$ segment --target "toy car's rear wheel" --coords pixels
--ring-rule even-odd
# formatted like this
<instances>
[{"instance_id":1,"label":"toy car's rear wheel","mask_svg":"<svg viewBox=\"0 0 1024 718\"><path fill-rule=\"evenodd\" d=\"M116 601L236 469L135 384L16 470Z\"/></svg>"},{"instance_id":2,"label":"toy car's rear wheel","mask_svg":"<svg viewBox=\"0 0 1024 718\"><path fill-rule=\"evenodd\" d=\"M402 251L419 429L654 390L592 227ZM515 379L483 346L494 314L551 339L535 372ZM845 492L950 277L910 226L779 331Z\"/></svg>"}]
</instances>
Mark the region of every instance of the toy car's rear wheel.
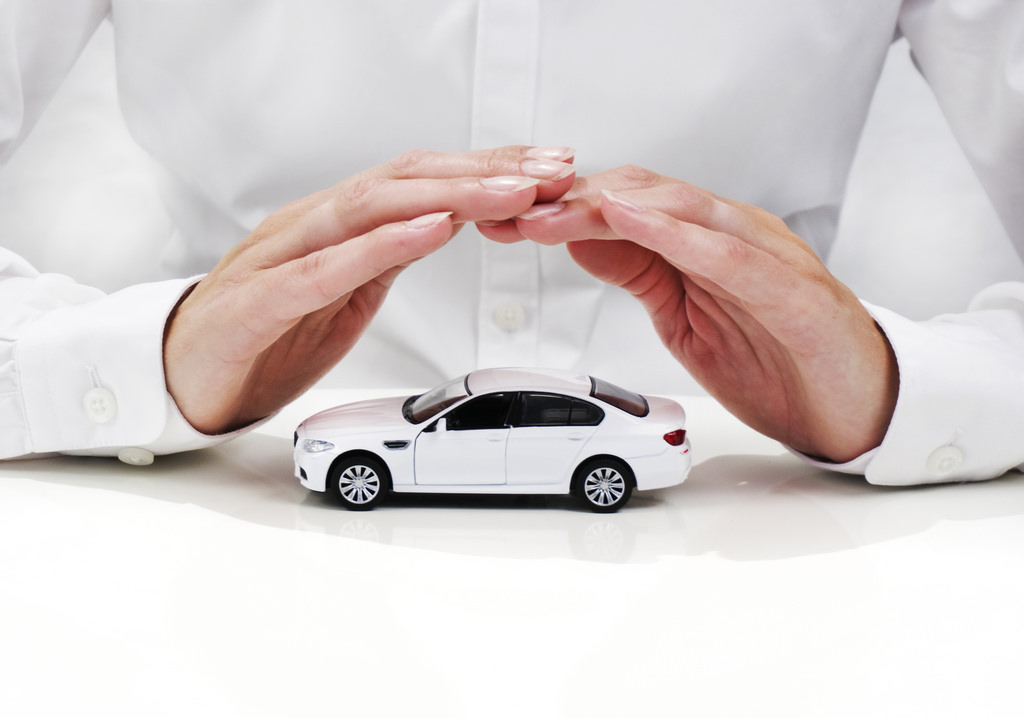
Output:
<instances>
[{"instance_id":1,"label":"toy car's rear wheel","mask_svg":"<svg viewBox=\"0 0 1024 718\"><path fill-rule=\"evenodd\" d=\"M577 474L577 492L587 507L596 512L608 513L616 511L628 502L634 486L634 478L631 470L622 462L615 459L595 459L582 465Z\"/></svg>"},{"instance_id":2,"label":"toy car's rear wheel","mask_svg":"<svg viewBox=\"0 0 1024 718\"><path fill-rule=\"evenodd\" d=\"M380 502L390 489L390 476L386 467L381 461L369 456L341 457L332 465L329 480L329 489L341 502L344 507L350 510L370 510Z\"/></svg>"}]
</instances>

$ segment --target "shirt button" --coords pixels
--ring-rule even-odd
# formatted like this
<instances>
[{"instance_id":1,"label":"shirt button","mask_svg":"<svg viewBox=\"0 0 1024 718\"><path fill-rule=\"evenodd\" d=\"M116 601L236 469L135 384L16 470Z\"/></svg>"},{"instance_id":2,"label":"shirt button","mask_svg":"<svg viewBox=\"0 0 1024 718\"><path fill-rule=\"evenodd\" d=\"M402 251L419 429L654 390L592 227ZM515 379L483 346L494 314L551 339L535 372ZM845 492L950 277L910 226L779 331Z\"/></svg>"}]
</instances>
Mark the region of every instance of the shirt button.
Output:
<instances>
[{"instance_id":1,"label":"shirt button","mask_svg":"<svg viewBox=\"0 0 1024 718\"><path fill-rule=\"evenodd\" d=\"M526 319L526 311L524 306L520 303L514 301L511 301L500 304L495 310L493 316L494 323L502 330L508 332L514 332L520 330L524 327Z\"/></svg>"},{"instance_id":2,"label":"shirt button","mask_svg":"<svg viewBox=\"0 0 1024 718\"><path fill-rule=\"evenodd\" d=\"M927 459L927 469L934 477L942 477L950 475L958 469L963 464L964 456L962 450L954 446L944 446L934 451Z\"/></svg>"},{"instance_id":3,"label":"shirt button","mask_svg":"<svg viewBox=\"0 0 1024 718\"><path fill-rule=\"evenodd\" d=\"M100 424L107 423L117 416L117 402L113 393L107 389L99 387L88 390L83 398L83 403L88 416L95 423Z\"/></svg>"},{"instance_id":4,"label":"shirt button","mask_svg":"<svg viewBox=\"0 0 1024 718\"><path fill-rule=\"evenodd\" d=\"M118 459L127 464L138 466L145 466L154 463L154 454L147 450L140 448L122 448L118 454Z\"/></svg>"}]
</instances>

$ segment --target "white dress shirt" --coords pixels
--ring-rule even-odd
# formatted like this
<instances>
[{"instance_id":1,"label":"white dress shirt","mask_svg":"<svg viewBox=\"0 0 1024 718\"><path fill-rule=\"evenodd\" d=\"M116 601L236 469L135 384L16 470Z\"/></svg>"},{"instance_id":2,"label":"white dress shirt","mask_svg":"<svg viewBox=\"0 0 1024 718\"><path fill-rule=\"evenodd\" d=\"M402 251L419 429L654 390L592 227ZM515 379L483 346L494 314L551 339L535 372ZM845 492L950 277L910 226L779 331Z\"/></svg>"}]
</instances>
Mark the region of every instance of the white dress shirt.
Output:
<instances>
[{"instance_id":1,"label":"white dress shirt","mask_svg":"<svg viewBox=\"0 0 1024 718\"><path fill-rule=\"evenodd\" d=\"M200 274L277 207L415 147L449 151L513 144L572 144L581 175L631 162L770 210L825 256L834 238L847 175L888 46L902 32L1018 249L1024 248L1024 2L956 0L723 0L715 3L648 0L378 0L371 2L329 0L0 0L0 160L14 153L101 19L110 14L114 25L120 102L130 132L164 168L163 195L175 228L160 258L169 278ZM644 392L683 393L696 386L661 345L637 302L581 272L561 247L493 244L470 230L402 275L367 335L334 372L336 381L425 386L479 366L534 365L575 367ZM61 278L38 274L10 252L0 253L0 457L56 450L113 454L139 447L162 453L211 442L190 430L164 391L161 351L163 322L188 282L142 285L108 296ZM880 448L842 468L884 484L987 478L1024 463L1024 446L1012 428L1024 422L1024 289L1015 285L989 289L966 314L917 324L879 308L868 307L891 340L900 363L901 391L891 429Z\"/></svg>"}]
</instances>

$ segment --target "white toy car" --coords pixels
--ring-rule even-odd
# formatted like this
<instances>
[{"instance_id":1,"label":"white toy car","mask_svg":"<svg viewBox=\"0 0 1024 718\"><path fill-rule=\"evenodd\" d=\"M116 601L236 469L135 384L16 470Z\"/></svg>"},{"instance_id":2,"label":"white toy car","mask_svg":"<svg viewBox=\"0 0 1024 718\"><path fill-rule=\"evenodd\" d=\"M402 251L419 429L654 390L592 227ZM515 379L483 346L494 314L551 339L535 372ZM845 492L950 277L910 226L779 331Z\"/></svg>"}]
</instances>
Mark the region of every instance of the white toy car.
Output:
<instances>
[{"instance_id":1,"label":"white toy car","mask_svg":"<svg viewBox=\"0 0 1024 718\"><path fill-rule=\"evenodd\" d=\"M303 421L294 435L295 474L308 490L333 492L347 509L373 509L390 491L447 493L576 494L595 512L616 512L629 500L632 491L667 487L684 482L691 465L683 407L667 398L641 396L594 378L560 371L527 369L485 369L457 378L421 395L358 402L323 411Z\"/></svg>"}]
</instances>

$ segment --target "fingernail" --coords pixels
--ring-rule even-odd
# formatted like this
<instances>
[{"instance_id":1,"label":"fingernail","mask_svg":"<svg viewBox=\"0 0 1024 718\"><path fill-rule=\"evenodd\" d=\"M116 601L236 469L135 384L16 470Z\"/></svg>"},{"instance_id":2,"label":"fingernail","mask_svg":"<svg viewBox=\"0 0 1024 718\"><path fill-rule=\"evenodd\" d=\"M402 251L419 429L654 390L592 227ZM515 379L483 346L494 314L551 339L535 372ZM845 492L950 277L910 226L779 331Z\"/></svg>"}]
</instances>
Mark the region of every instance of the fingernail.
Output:
<instances>
[{"instance_id":1,"label":"fingernail","mask_svg":"<svg viewBox=\"0 0 1024 718\"><path fill-rule=\"evenodd\" d=\"M521 165L521 169L527 176L550 181L555 181L563 179L574 173L576 169L575 166L564 162L552 160L526 160Z\"/></svg>"},{"instance_id":2,"label":"fingernail","mask_svg":"<svg viewBox=\"0 0 1024 718\"><path fill-rule=\"evenodd\" d=\"M500 191L513 192L521 191L537 185L540 180L535 178L516 176L499 176L495 177L487 177L480 180L481 185L488 189Z\"/></svg>"},{"instance_id":3,"label":"fingernail","mask_svg":"<svg viewBox=\"0 0 1024 718\"><path fill-rule=\"evenodd\" d=\"M415 230L426 229L438 225L446 218L451 216L454 212L449 211L428 214L406 221L405 224L406 228Z\"/></svg>"},{"instance_id":4,"label":"fingernail","mask_svg":"<svg viewBox=\"0 0 1024 718\"><path fill-rule=\"evenodd\" d=\"M533 147L525 152L525 156L533 159L550 160L565 162L573 158L576 152L575 148L564 146L542 146L540 147Z\"/></svg>"},{"instance_id":5,"label":"fingernail","mask_svg":"<svg viewBox=\"0 0 1024 718\"><path fill-rule=\"evenodd\" d=\"M617 206L623 209L634 212L641 212L646 211L644 207L620 194L607 190L601 190L604 197Z\"/></svg>"},{"instance_id":6,"label":"fingernail","mask_svg":"<svg viewBox=\"0 0 1024 718\"><path fill-rule=\"evenodd\" d=\"M539 204L532 207L528 210L518 216L519 219L530 220L534 220L553 215L563 210L565 206L565 202L558 202L554 203Z\"/></svg>"}]
</instances>

